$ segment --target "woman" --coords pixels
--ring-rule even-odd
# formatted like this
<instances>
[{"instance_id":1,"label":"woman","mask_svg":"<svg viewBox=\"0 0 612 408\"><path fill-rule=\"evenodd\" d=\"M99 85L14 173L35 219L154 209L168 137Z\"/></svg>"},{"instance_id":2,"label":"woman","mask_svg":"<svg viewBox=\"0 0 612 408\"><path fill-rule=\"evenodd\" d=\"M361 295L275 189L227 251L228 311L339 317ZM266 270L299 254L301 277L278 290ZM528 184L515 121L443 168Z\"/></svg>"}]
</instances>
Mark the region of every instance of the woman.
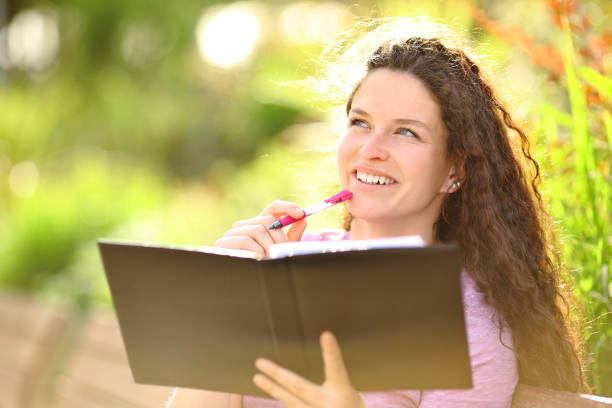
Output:
<instances>
[{"instance_id":1,"label":"woman","mask_svg":"<svg viewBox=\"0 0 612 408\"><path fill-rule=\"evenodd\" d=\"M330 333L323 333L321 340L326 370L326 383L317 386L266 359L257 360L261 372L253 379L259 387L289 407L469 407L509 407L516 382L560 390L579 391L584 387L576 341L570 329L567 298L562 296L559 267L552 259L542 218L546 214L536 185L539 180L539 167L530 155L526 136L516 124L474 62L460 49L445 46L439 39L414 36L381 40L365 62L366 73L353 89L346 106L347 126L336 151L340 188L351 190L355 196L347 203L348 215L346 226L352 240L418 234L428 243L456 241L461 248L464 268L463 283L465 310L474 385L472 390L424 391L400 391L360 394L351 386L350 375L344 368L339 347ZM313 234L304 234L306 220L291 226L287 231L265 229L274 219L284 215L300 216L301 211L296 204L277 201L269 205L258 217L238 222L215 244L224 247L250 250L264 254L271 244L288 240L313 239ZM263 399L244 397L244 407L282 406ZM515 156L508 132L519 137L520 146ZM530 179L520 161L530 164L535 175Z\"/></svg>"}]
</instances>

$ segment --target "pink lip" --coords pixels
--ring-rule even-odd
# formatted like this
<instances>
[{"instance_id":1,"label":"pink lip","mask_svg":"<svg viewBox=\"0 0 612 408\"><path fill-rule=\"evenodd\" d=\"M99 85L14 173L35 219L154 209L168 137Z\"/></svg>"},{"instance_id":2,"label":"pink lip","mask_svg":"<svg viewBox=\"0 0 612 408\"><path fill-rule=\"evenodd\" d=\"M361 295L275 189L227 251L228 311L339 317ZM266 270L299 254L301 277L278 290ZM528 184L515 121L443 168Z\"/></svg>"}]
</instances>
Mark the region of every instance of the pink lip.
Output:
<instances>
[{"instance_id":1,"label":"pink lip","mask_svg":"<svg viewBox=\"0 0 612 408\"><path fill-rule=\"evenodd\" d=\"M367 167L360 165L358 165L353 168L353 173L356 173L356 171L364 172L375 176L382 176L393 180L397 182L397 180L393 177L381 171Z\"/></svg>"}]
</instances>

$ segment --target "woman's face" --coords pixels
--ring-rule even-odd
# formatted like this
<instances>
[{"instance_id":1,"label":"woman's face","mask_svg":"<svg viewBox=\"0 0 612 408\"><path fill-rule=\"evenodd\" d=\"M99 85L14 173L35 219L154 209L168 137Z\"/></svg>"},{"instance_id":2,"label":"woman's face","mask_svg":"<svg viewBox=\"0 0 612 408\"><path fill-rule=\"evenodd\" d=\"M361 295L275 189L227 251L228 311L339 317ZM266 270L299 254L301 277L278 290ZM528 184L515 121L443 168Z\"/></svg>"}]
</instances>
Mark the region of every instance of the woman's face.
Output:
<instances>
[{"instance_id":1,"label":"woman's face","mask_svg":"<svg viewBox=\"0 0 612 408\"><path fill-rule=\"evenodd\" d=\"M422 82L412 74L383 68L374 70L367 75L354 95L345 133L338 144L337 161L340 186L353 192L353 198L346 203L355 220L379 223L391 223L396 231L400 225L405 225L408 232L414 233L414 225L426 225L432 227L438 216L444 195L451 189L453 169L446 157L446 136L438 105Z\"/></svg>"}]
</instances>

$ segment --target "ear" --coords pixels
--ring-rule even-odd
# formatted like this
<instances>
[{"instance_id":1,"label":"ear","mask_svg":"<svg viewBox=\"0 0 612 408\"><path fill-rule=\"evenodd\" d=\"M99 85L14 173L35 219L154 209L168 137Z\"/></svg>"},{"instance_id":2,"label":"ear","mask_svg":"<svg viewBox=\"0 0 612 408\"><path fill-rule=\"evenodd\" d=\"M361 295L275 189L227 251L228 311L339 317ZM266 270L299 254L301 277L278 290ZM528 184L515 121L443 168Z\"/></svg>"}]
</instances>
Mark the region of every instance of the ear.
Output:
<instances>
[{"instance_id":1,"label":"ear","mask_svg":"<svg viewBox=\"0 0 612 408\"><path fill-rule=\"evenodd\" d=\"M448 194L453 193L461 188L461 186L456 186L455 183L463 183L465 179L465 173L464 169L463 162L457 163L451 165L448 173L440 189L440 193L444 193Z\"/></svg>"}]
</instances>

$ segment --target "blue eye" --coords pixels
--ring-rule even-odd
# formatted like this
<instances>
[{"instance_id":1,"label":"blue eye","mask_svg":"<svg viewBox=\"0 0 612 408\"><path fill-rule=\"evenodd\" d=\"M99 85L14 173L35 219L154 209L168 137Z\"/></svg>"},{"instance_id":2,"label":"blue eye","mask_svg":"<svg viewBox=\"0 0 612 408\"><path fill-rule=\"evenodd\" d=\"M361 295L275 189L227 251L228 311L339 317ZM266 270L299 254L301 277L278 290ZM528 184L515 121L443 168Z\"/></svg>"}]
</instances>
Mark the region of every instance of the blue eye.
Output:
<instances>
[{"instance_id":1,"label":"blue eye","mask_svg":"<svg viewBox=\"0 0 612 408\"><path fill-rule=\"evenodd\" d=\"M350 122L351 126L356 126L366 128L368 127L367 123L359 119L352 119Z\"/></svg>"},{"instance_id":2,"label":"blue eye","mask_svg":"<svg viewBox=\"0 0 612 408\"><path fill-rule=\"evenodd\" d=\"M398 131L398 133L404 136L411 136L416 138L419 139L419 137L417 134L410 130L406 128L399 128Z\"/></svg>"}]
</instances>

